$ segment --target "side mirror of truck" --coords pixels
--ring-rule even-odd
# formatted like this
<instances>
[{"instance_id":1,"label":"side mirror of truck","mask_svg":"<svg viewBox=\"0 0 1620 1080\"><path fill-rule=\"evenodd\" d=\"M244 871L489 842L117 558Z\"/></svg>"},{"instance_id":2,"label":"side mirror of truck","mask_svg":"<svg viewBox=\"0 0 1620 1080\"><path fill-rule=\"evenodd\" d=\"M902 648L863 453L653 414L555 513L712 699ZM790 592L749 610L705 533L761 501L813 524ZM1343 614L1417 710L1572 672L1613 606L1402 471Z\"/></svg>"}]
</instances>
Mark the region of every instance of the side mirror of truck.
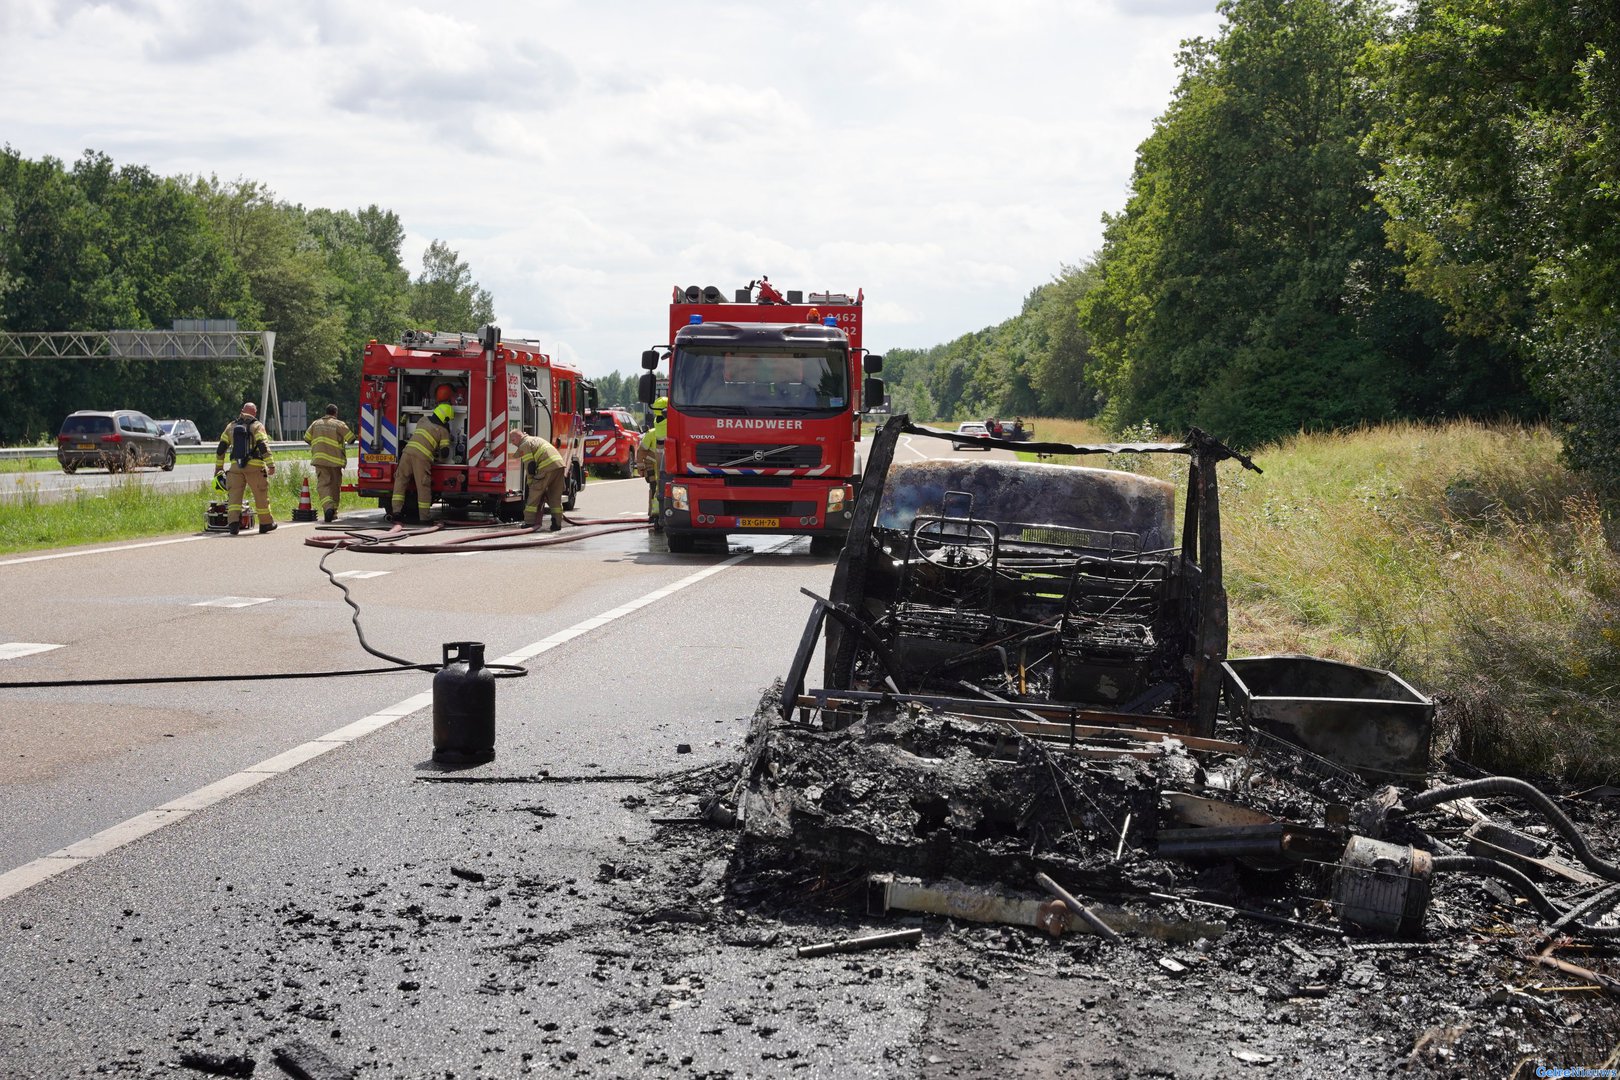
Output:
<instances>
[{"instance_id":1,"label":"side mirror of truck","mask_svg":"<svg viewBox=\"0 0 1620 1080\"><path fill-rule=\"evenodd\" d=\"M883 379L868 376L864 381L863 392L863 410L869 410L882 407L885 400L885 387Z\"/></svg>"},{"instance_id":2,"label":"side mirror of truck","mask_svg":"<svg viewBox=\"0 0 1620 1080\"><path fill-rule=\"evenodd\" d=\"M656 376L649 370L641 375L638 384L638 402L650 406L656 397Z\"/></svg>"},{"instance_id":3,"label":"side mirror of truck","mask_svg":"<svg viewBox=\"0 0 1620 1080\"><path fill-rule=\"evenodd\" d=\"M884 358L881 354L875 354L867 353L863 359L863 369L867 375L874 375L880 373L882 370Z\"/></svg>"},{"instance_id":4,"label":"side mirror of truck","mask_svg":"<svg viewBox=\"0 0 1620 1080\"><path fill-rule=\"evenodd\" d=\"M658 366L659 356L657 350L647 350L642 353L641 360L641 366L648 371L653 371Z\"/></svg>"},{"instance_id":5,"label":"side mirror of truck","mask_svg":"<svg viewBox=\"0 0 1620 1080\"><path fill-rule=\"evenodd\" d=\"M586 387L585 392L586 406L587 412L593 413L599 410L599 394L597 388L593 385Z\"/></svg>"}]
</instances>

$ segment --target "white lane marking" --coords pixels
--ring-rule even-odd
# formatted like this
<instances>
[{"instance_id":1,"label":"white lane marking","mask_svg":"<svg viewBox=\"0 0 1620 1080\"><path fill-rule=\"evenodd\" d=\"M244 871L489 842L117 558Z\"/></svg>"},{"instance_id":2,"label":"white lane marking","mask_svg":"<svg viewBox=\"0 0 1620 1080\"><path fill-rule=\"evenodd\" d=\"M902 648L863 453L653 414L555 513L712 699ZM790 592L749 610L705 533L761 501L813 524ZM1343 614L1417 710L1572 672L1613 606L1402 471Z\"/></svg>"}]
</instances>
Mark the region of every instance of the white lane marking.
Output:
<instances>
[{"instance_id":1,"label":"white lane marking","mask_svg":"<svg viewBox=\"0 0 1620 1080\"><path fill-rule=\"evenodd\" d=\"M226 608L243 608L272 601L276 598L227 596L194 603L189 606L206 606Z\"/></svg>"},{"instance_id":2,"label":"white lane marking","mask_svg":"<svg viewBox=\"0 0 1620 1080\"><path fill-rule=\"evenodd\" d=\"M103 548L70 551L0 560L0 566L6 566L69 558L112 553L212 539L229 536L225 533L203 533L197 535L154 541L149 541ZM298 528L311 523L289 522L278 522L278 528Z\"/></svg>"},{"instance_id":3,"label":"white lane marking","mask_svg":"<svg viewBox=\"0 0 1620 1080\"><path fill-rule=\"evenodd\" d=\"M11 642L7 643L0 643L0 659L13 659L57 649L64 646L57 644L18 642Z\"/></svg>"},{"instance_id":4,"label":"white lane marking","mask_svg":"<svg viewBox=\"0 0 1620 1080\"><path fill-rule=\"evenodd\" d=\"M59 850L0 874L0 902L80 864L218 803L231 796L424 709L432 703L432 693L419 693L313 740L290 749ZM790 537L755 551L729 558L491 662L505 664L520 663L698 583L756 555L783 549L798 538Z\"/></svg>"},{"instance_id":5,"label":"white lane marking","mask_svg":"<svg viewBox=\"0 0 1620 1080\"><path fill-rule=\"evenodd\" d=\"M923 460L931 460L928 455L919 450L913 443L913 436L907 435L902 435L899 440L906 448Z\"/></svg>"},{"instance_id":6,"label":"white lane marking","mask_svg":"<svg viewBox=\"0 0 1620 1080\"><path fill-rule=\"evenodd\" d=\"M114 547L62 552L45 555L23 557L0 561L0 566L6 566L90 555L102 554L189 542L210 538L211 534L198 535L166 540L144 542Z\"/></svg>"},{"instance_id":7,"label":"white lane marking","mask_svg":"<svg viewBox=\"0 0 1620 1080\"><path fill-rule=\"evenodd\" d=\"M373 578L389 574L392 571L382 570L351 570L340 572L334 575L337 578L345 578L357 580Z\"/></svg>"}]
</instances>

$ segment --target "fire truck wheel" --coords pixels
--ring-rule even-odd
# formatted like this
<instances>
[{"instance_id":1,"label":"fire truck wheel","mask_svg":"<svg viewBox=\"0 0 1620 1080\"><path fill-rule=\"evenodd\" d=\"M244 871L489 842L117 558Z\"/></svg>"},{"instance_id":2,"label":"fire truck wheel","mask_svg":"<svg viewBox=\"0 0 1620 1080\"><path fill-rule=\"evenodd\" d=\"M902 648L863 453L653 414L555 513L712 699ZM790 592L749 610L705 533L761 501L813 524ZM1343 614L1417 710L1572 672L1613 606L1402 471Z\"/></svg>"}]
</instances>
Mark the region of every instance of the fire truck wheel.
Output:
<instances>
[{"instance_id":1,"label":"fire truck wheel","mask_svg":"<svg viewBox=\"0 0 1620 1080\"><path fill-rule=\"evenodd\" d=\"M619 466L618 473L621 478L628 479L633 478L635 474L635 469L633 460L628 460Z\"/></svg>"},{"instance_id":2,"label":"fire truck wheel","mask_svg":"<svg viewBox=\"0 0 1620 1080\"><path fill-rule=\"evenodd\" d=\"M565 489L562 502L563 511L573 511L576 503L577 485L572 475L565 484Z\"/></svg>"},{"instance_id":3,"label":"fire truck wheel","mask_svg":"<svg viewBox=\"0 0 1620 1080\"><path fill-rule=\"evenodd\" d=\"M693 552L695 548L695 539L691 534L685 533L670 532L665 535L669 552L684 554Z\"/></svg>"}]
</instances>

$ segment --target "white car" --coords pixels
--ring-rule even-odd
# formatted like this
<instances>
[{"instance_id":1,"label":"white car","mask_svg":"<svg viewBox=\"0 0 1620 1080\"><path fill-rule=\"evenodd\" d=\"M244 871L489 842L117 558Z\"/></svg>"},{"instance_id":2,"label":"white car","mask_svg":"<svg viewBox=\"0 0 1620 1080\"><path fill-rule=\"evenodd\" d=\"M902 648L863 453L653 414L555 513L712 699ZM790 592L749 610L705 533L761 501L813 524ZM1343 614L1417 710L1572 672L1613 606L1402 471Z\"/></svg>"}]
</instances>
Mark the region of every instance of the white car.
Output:
<instances>
[{"instance_id":1,"label":"white car","mask_svg":"<svg viewBox=\"0 0 1620 1080\"><path fill-rule=\"evenodd\" d=\"M988 437L988 431L986 425L979 421L965 421L960 424L955 433L959 436L970 436L978 438ZM988 446L978 443L959 441L953 439L952 446L956 451L968 446L983 450L989 450Z\"/></svg>"}]
</instances>

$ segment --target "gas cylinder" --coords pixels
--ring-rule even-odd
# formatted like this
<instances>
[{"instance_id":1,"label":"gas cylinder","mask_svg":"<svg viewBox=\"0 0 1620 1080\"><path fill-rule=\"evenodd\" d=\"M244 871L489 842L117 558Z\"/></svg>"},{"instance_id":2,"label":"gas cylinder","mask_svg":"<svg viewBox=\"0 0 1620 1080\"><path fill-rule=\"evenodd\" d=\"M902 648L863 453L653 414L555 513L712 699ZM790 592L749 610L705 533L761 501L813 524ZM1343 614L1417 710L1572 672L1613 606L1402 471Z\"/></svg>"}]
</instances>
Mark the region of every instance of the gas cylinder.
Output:
<instances>
[{"instance_id":1,"label":"gas cylinder","mask_svg":"<svg viewBox=\"0 0 1620 1080\"><path fill-rule=\"evenodd\" d=\"M484 642L454 642L443 644L443 665L433 679L433 761L449 764L479 764L493 760L495 732L495 676L484 664Z\"/></svg>"}]
</instances>

